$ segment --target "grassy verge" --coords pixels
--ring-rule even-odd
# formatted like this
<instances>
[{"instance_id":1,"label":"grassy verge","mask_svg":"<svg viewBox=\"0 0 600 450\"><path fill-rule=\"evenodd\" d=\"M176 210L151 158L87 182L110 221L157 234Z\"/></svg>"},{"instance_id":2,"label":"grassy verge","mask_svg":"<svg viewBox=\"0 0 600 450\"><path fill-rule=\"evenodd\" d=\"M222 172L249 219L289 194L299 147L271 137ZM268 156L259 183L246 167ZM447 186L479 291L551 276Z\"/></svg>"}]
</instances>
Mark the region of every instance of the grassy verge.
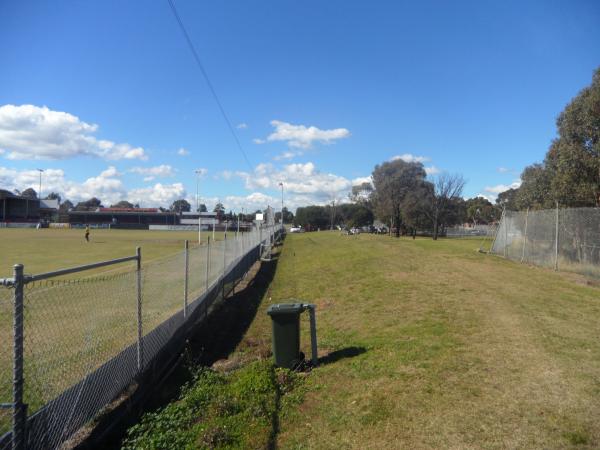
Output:
<instances>
[{"instance_id":1,"label":"grassy verge","mask_svg":"<svg viewBox=\"0 0 600 450\"><path fill-rule=\"evenodd\" d=\"M270 362L264 360L253 362L230 374L223 374L208 368L198 370L192 382L185 386L179 399L156 412L146 414L140 423L129 429L127 438L123 445L123 449L165 449L266 448L273 445L278 426L278 418L281 396L291 391L298 378L294 373L281 369L275 369Z\"/></svg>"},{"instance_id":2,"label":"grassy verge","mask_svg":"<svg viewBox=\"0 0 600 450\"><path fill-rule=\"evenodd\" d=\"M228 361L251 361L270 348L270 321L265 312L269 304L295 299L316 304L321 364L304 379L301 388L286 401L284 395L279 411L276 444L279 448L383 449L388 448L596 448L600 447L600 356L600 290L579 276L523 265L477 252L478 242L463 240L395 239L384 236L341 236L337 233L324 232L289 235L278 261L276 272L253 321ZM309 355L308 319L302 318L302 350ZM270 440L243 443L249 448L265 448ZM264 421L262 436L274 429Z\"/></svg>"}]
</instances>

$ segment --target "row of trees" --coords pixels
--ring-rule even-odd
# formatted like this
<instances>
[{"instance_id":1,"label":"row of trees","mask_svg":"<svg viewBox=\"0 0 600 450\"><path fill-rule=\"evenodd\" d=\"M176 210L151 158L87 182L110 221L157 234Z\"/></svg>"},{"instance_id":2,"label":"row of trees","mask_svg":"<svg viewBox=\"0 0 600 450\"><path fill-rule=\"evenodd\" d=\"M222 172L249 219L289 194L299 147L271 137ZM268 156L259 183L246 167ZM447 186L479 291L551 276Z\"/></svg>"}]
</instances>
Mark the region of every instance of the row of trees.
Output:
<instances>
[{"instance_id":1,"label":"row of trees","mask_svg":"<svg viewBox=\"0 0 600 450\"><path fill-rule=\"evenodd\" d=\"M600 207L600 67L594 73L591 85L583 89L565 108L558 117L556 122L558 137L553 140L543 162L534 164L525 168L521 175L521 187L500 193L497 201L512 210L554 208L557 202L563 207Z\"/></svg>"},{"instance_id":2,"label":"row of trees","mask_svg":"<svg viewBox=\"0 0 600 450\"><path fill-rule=\"evenodd\" d=\"M502 211L486 199L479 197L466 200L462 198L462 192L465 182L461 175L444 174L429 180L422 164L418 162L407 162L399 159L378 164L372 172L372 183L368 182L353 187L350 197L351 203L339 205L313 206L298 208L294 222L308 229L327 229L339 224L348 227L360 227L371 224L376 219L390 227L397 236L408 233L416 235L417 231L430 232L435 240L447 227L468 222L476 224L487 224L498 220Z\"/></svg>"}]
</instances>

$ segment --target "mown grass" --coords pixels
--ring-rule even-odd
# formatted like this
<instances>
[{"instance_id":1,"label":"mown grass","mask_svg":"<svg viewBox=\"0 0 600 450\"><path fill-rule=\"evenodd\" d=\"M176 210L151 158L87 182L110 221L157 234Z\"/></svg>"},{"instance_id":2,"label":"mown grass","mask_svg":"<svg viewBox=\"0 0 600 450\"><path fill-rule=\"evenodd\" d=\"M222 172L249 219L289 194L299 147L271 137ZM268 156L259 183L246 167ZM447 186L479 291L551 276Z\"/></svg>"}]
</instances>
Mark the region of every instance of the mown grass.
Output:
<instances>
[{"instance_id":1,"label":"mown grass","mask_svg":"<svg viewBox=\"0 0 600 450\"><path fill-rule=\"evenodd\" d=\"M191 245L198 243L198 232L153 231L143 230L91 230L89 243L84 240L84 229L24 229L0 228L0 277L12 277L12 265L19 263L25 264L25 273L33 274L128 256L135 255L137 245L142 247L142 261L148 262L165 257L167 255L183 251L183 241L187 239ZM223 232L216 232L215 240L223 240ZM203 231L202 237L204 245L209 234ZM98 269L94 273L111 269Z\"/></svg>"},{"instance_id":2,"label":"mown grass","mask_svg":"<svg viewBox=\"0 0 600 450\"><path fill-rule=\"evenodd\" d=\"M596 419L600 413L600 290L581 277L523 265L477 252L478 244L472 240L397 239L381 236L342 237L335 233L322 232L287 236L272 286L244 340L269 342L270 324L265 311L269 304L296 298L316 304L320 351L324 363L307 377L302 405L282 409L278 447L286 448L597 448L600 444L600 427ZM302 336L306 354L310 354L307 323ZM255 350L242 342L237 353L244 354Z\"/></svg>"},{"instance_id":3,"label":"mown grass","mask_svg":"<svg viewBox=\"0 0 600 450\"><path fill-rule=\"evenodd\" d=\"M135 261L78 273L62 278L28 284L25 289L25 364L25 399L30 414L134 342L137 337L137 301ZM85 242L82 230L36 229L0 229L0 276L12 276L12 263L25 263L25 273L32 274L133 255L137 245L142 247L143 272L142 315L144 335L183 307L184 275L183 240L190 239L189 284L189 302L196 298L206 289L206 246L199 248L194 243L198 233L186 232L111 230L92 230L90 243ZM10 402L12 393L12 290L0 286L0 402ZM211 246L212 262L207 285L216 281L223 269L222 242ZM0 434L8 430L10 421L5 408L0 415ZM223 240L223 234L216 233L216 239Z\"/></svg>"}]
</instances>

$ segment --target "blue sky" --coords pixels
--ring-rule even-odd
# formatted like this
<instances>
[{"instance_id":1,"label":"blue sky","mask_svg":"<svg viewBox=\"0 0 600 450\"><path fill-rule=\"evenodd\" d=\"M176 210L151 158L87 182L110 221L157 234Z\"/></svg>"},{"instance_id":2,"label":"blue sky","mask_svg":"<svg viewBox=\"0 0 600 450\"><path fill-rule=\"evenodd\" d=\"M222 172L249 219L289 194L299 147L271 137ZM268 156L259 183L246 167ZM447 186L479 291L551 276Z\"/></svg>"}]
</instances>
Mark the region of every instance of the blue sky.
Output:
<instances>
[{"instance_id":1,"label":"blue sky","mask_svg":"<svg viewBox=\"0 0 600 450\"><path fill-rule=\"evenodd\" d=\"M37 185L37 168L45 168L43 192L53 189L76 201L95 194L108 203L124 198L150 206L167 203L182 196L195 203L195 169L205 169L200 185L202 199L211 206L219 199L234 210L280 203L279 181L284 181L286 201L291 207L345 198L352 183L369 175L376 164L398 156L421 159L433 176L436 171L460 172L468 181L464 194L494 196L502 187L516 183L522 167L542 159L555 133L555 119L566 103L591 81L592 72L600 63L600 4L596 1L530 2L464 1L457 2L239 1L214 2L174 1L231 122L250 161L250 166L242 156L187 47L166 0L149 2L102 1L60 1L0 2L0 188L19 189Z\"/></svg>"}]
</instances>

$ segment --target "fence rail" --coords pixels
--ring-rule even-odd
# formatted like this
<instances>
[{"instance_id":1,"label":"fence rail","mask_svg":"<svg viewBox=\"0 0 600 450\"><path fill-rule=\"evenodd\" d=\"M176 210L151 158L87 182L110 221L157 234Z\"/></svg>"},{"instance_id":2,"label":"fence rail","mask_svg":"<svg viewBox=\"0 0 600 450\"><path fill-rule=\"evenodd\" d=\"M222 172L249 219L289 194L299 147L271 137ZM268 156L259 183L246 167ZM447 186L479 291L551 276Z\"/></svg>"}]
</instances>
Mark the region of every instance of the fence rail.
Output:
<instances>
[{"instance_id":1,"label":"fence rail","mask_svg":"<svg viewBox=\"0 0 600 450\"><path fill-rule=\"evenodd\" d=\"M221 241L209 241L207 245L189 246L187 240L181 253L143 265L141 248L133 256L35 275L25 275L23 265L15 265L13 278L0 279L0 433L0 448L57 448L135 381L161 369L160 364L169 359L192 328L205 318L214 303L229 294L255 261L264 259L263 251L282 235L284 229L269 225L246 233L233 233ZM115 266L116 270L79 278L59 278L106 266ZM136 264L127 267L128 261Z\"/></svg>"},{"instance_id":2,"label":"fence rail","mask_svg":"<svg viewBox=\"0 0 600 450\"><path fill-rule=\"evenodd\" d=\"M565 271L569 271L596 278L600 278L600 208L557 208L549 210L504 211L491 252L517 261Z\"/></svg>"}]
</instances>

